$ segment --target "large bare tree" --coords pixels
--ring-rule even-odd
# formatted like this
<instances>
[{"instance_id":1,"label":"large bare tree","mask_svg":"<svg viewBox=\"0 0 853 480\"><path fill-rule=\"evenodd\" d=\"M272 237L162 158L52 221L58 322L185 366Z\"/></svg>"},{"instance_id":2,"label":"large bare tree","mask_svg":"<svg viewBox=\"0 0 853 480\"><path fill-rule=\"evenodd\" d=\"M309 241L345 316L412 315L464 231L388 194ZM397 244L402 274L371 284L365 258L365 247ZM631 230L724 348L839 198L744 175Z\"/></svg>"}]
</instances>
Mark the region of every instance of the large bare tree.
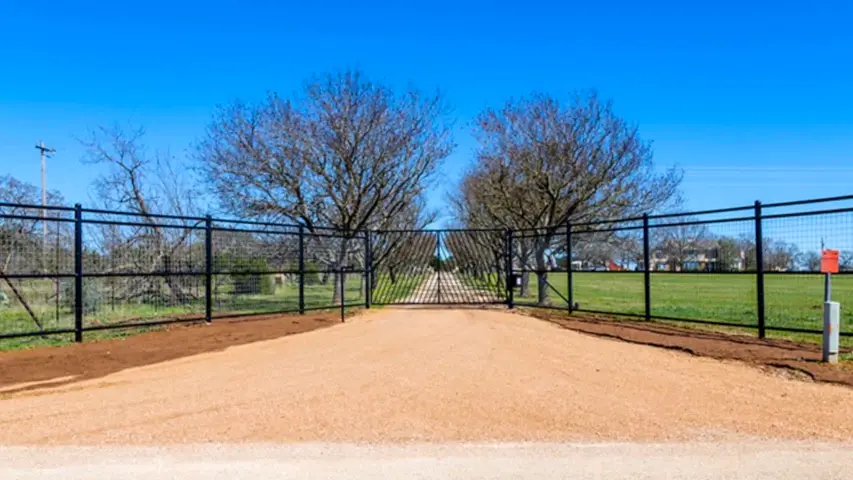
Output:
<instances>
[{"instance_id":1,"label":"large bare tree","mask_svg":"<svg viewBox=\"0 0 853 480\"><path fill-rule=\"evenodd\" d=\"M109 127L100 127L90 132L88 136L80 141L85 148L84 162L106 166L106 171L93 183L97 198L103 208L134 213L139 216L117 219L141 223L145 226L95 225L85 233L94 237L106 271L131 273L166 272L201 268L200 240L198 230L191 229L200 223L196 220L175 218L167 220L156 218L157 213L178 216L200 216L198 201L201 195L193 186L193 182L167 153L149 151L143 142L145 133L143 128L130 125L126 127L117 124ZM132 277L119 285L118 299L124 301L143 297L176 305L185 304L194 298L186 282L192 279L167 274L162 277Z\"/></svg>"},{"instance_id":2,"label":"large bare tree","mask_svg":"<svg viewBox=\"0 0 853 480\"><path fill-rule=\"evenodd\" d=\"M427 95L413 88L400 93L385 85L369 80L358 70L313 77L292 100L272 94L258 104L235 102L218 110L197 149L203 173L225 208L234 213L246 216L280 219L298 223L314 233L322 226L334 227L344 233L336 258L329 261L333 268L339 267L348 255L349 237L368 228L420 228L430 221L423 213L423 195L433 180L438 167L452 150L451 125L446 119L446 109L439 94ZM340 298L336 281L334 301Z\"/></svg>"},{"instance_id":3,"label":"large bare tree","mask_svg":"<svg viewBox=\"0 0 853 480\"><path fill-rule=\"evenodd\" d=\"M566 103L548 95L540 94L507 103L499 109L488 108L477 117L474 133L479 145L475 164L461 181L459 191L452 199L456 216L463 225L528 229L537 236L518 244L514 262L523 265L530 263L538 275L538 302L548 304L547 274L556 235L570 220L575 222L631 216L663 207L676 197L681 175L675 168L662 172L654 166L651 144L640 137L637 127L616 115L609 101L601 101L595 91L577 93Z\"/></svg>"}]
</instances>

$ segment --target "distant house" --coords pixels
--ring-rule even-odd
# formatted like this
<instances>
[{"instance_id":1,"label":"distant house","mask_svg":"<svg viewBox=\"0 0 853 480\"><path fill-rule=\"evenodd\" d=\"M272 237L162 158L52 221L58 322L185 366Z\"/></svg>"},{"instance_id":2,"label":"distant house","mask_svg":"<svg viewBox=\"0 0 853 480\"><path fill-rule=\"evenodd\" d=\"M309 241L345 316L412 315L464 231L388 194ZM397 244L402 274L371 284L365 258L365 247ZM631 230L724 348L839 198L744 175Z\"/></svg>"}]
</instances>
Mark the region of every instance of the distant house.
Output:
<instances>
[{"instance_id":1,"label":"distant house","mask_svg":"<svg viewBox=\"0 0 853 480\"><path fill-rule=\"evenodd\" d=\"M727 259L721 259L717 243L712 240L706 240L697 242L686 247L671 241L665 242L654 250L651 255L652 270L659 271L685 271L708 272L731 271L742 271L746 269L746 253L740 249L734 256ZM726 260L729 264L723 264Z\"/></svg>"}]
</instances>

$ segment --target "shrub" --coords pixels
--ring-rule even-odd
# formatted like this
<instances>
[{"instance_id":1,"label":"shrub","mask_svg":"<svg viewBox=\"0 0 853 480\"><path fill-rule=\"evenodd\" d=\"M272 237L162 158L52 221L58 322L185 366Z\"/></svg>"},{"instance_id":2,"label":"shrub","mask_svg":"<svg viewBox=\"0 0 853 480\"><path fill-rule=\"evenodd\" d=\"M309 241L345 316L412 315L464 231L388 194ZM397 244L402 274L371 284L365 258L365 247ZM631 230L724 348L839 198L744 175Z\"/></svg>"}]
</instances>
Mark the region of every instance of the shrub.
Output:
<instances>
[{"instance_id":1,"label":"shrub","mask_svg":"<svg viewBox=\"0 0 853 480\"><path fill-rule=\"evenodd\" d=\"M257 257L243 257L235 255L221 255L216 260L222 268L226 268L230 271L233 284L232 294L272 294L274 291L274 282L271 274L257 272L262 272L269 271L270 267L265 259Z\"/></svg>"},{"instance_id":2,"label":"shrub","mask_svg":"<svg viewBox=\"0 0 853 480\"><path fill-rule=\"evenodd\" d=\"M104 297L101 291L95 286L95 282L83 280L83 314L86 315L96 312L104 301ZM62 291L62 304L72 312L75 306L75 287L74 282L65 282Z\"/></svg>"},{"instance_id":3,"label":"shrub","mask_svg":"<svg viewBox=\"0 0 853 480\"><path fill-rule=\"evenodd\" d=\"M319 272L320 269L316 262L306 262L304 266L305 270L305 277L304 283L307 285L316 285L321 283L320 273Z\"/></svg>"}]
</instances>

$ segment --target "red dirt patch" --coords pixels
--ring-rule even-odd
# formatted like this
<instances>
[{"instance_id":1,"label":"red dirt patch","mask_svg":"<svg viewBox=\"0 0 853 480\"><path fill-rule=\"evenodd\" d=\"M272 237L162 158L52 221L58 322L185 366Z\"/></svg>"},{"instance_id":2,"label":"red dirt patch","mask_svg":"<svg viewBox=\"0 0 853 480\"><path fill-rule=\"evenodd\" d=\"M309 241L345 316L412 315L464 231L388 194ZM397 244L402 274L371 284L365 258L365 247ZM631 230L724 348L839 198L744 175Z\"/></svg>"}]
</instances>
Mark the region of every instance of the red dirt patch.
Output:
<instances>
[{"instance_id":1,"label":"red dirt patch","mask_svg":"<svg viewBox=\"0 0 853 480\"><path fill-rule=\"evenodd\" d=\"M789 370L817 381L853 386L853 364L846 362L834 365L821 363L821 348L819 344L778 339L767 339L673 326L665 324L585 315L576 313L569 317L563 312L523 309L523 313L551 322L568 329L601 337L611 338L634 343L682 351L696 355L725 360L736 360L764 367Z\"/></svg>"},{"instance_id":2,"label":"red dirt patch","mask_svg":"<svg viewBox=\"0 0 853 480\"><path fill-rule=\"evenodd\" d=\"M0 352L0 387L28 382L46 382L14 389L18 391L57 386L88 379L97 378L125 369L162 362L206 352L222 350L230 346L251 343L309 331L339 323L338 313L317 313L300 316L294 315L270 315L234 318L225 320L215 320L210 324L179 324L158 330L122 338L111 339L61 346L6 352Z\"/></svg>"}]
</instances>

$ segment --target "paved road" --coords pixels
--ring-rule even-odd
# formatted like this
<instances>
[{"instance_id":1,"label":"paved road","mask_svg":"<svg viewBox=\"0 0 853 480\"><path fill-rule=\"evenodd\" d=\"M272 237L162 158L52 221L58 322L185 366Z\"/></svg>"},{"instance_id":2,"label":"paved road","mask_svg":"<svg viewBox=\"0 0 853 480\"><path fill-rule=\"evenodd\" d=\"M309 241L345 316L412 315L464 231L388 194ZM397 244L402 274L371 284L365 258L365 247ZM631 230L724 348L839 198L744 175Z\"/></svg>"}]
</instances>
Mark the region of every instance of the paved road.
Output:
<instances>
[{"instance_id":1,"label":"paved road","mask_svg":"<svg viewBox=\"0 0 853 480\"><path fill-rule=\"evenodd\" d=\"M266 445L211 445L158 448L0 448L0 479L62 478L67 479L195 479L214 480L282 478L295 479L365 479L388 478L423 479L655 479L824 480L853 478L853 455L850 448L823 444L769 443L738 444L533 444L366 446L332 444Z\"/></svg>"}]
</instances>

